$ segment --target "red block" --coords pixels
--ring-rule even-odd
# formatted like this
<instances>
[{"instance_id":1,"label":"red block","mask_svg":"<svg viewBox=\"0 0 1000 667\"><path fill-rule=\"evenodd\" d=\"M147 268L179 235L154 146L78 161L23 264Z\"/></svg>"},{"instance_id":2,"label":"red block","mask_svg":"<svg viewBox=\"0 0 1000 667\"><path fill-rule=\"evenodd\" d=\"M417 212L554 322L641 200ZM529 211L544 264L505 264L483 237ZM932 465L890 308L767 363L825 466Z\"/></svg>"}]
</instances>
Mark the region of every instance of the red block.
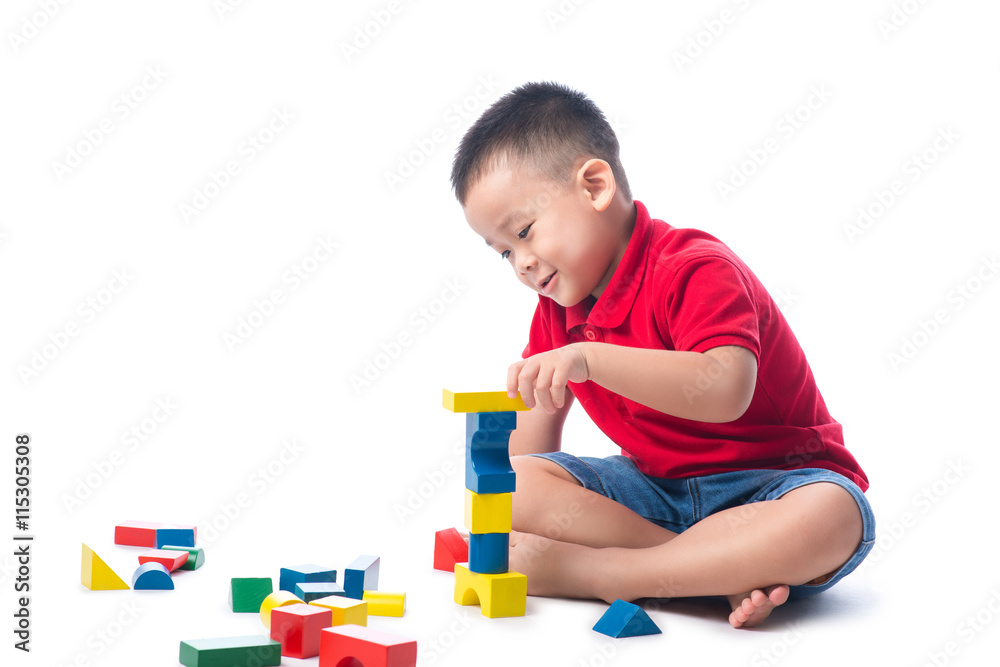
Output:
<instances>
[{"instance_id":1,"label":"red block","mask_svg":"<svg viewBox=\"0 0 1000 667\"><path fill-rule=\"evenodd\" d=\"M164 524L155 522L129 521L125 521L115 526L115 544L133 546L138 546L155 548L157 546L156 541L156 529L164 526Z\"/></svg>"},{"instance_id":2,"label":"red block","mask_svg":"<svg viewBox=\"0 0 1000 667\"><path fill-rule=\"evenodd\" d=\"M455 527L435 532L434 563L434 569L454 573L455 564L469 562L469 546Z\"/></svg>"},{"instance_id":3,"label":"red block","mask_svg":"<svg viewBox=\"0 0 1000 667\"><path fill-rule=\"evenodd\" d=\"M332 625L332 609L307 604L295 604L286 606L272 608L271 616L270 638L281 643L281 655L301 659L319 655L321 630Z\"/></svg>"},{"instance_id":4,"label":"red block","mask_svg":"<svg viewBox=\"0 0 1000 667\"><path fill-rule=\"evenodd\" d=\"M417 656L417 645L415 640L410 640L357 625L343 625L322 629L321 636L319 667L340 667L344 665L355 664L352 660L358 661L366 667L415 667Z\"/></svg>"},{"instance_id":5,"label":"red block","mask_svg":"<svg viewBox=\"0 0 1000 667\"><path fill-rule=\"evenodd\" d=\"M180 568L187 560L189 555L187 551L179 551L169 550L153 549L138 556L139 563L144 564L150 562L156 562L161 564L171 572Z\"/></svg>"}]
</instances>

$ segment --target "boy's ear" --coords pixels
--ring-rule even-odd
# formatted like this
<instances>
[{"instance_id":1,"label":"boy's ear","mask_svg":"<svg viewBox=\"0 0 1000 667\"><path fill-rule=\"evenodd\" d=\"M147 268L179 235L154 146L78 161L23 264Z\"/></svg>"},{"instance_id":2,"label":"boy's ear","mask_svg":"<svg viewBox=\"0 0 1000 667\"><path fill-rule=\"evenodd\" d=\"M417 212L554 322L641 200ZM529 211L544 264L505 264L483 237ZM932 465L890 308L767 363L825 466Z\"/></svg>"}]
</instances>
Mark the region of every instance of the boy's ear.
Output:
<instances>
[{"instance_id":1,"label":"boy's ear","mask_svg":"<svg viewBox=\"0 0 1000 667\"><path fill-rule=\"evenodd\" d=\"M593 158L586 161L577 172L578 180L582 185L591 203L596 211L602 212L610 205L616 190L616 184L611 167L605 160Z\"/></svg>"}]
</instances>

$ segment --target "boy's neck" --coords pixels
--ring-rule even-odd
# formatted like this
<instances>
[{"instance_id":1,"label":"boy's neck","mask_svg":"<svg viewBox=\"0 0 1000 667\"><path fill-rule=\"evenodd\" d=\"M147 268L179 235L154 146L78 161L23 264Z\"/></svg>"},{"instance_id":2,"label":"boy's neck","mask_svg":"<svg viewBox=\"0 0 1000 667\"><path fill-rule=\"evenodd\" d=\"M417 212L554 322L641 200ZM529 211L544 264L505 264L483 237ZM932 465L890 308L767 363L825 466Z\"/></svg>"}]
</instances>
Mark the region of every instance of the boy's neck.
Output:
<instances>
[{"instance_id":1,"label":"boy's neck","mask_svg":"<svg viewBox=\"0 0 1000 667\"><path fill-rule=\"evenodd\" d=\"M637 210L633 201L626 200L620 193L616 193L604 214L607 216L607 220L617 231L618 242L614 258L604 278L595 290L591 294L598 299L609 283L623 257L634 229L637 214Z\"/></svg>"}]
</instances>

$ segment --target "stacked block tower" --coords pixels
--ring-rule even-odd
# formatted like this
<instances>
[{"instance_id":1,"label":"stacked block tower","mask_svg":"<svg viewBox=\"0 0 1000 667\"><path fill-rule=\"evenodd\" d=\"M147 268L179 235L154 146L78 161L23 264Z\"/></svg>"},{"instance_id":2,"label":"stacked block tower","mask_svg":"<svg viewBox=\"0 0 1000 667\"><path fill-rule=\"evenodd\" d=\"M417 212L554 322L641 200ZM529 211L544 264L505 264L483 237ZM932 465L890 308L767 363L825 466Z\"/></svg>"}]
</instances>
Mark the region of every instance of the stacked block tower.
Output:
<instances>
[{"instance_id":1,"label":"stacked block tower","mask_svg":"<svg viewBox=\"0 0 1000 667\"><path fill-rule=\"evenodd\" d=\"M512 494L515 489L515 474L510 463L508 448L509 435L516 427L516 411L527 410L521 398L509 399L505 392L456 393L443 390L443 406L452 412L466 413L465 524L470 533L468 568L460 563L455 565L455 603L463 605L479 604L484 615L490 618L520 616L525 614L527 583L525 575L508 570L508 559L512 512Z\"/></svg>"}]
</instances>

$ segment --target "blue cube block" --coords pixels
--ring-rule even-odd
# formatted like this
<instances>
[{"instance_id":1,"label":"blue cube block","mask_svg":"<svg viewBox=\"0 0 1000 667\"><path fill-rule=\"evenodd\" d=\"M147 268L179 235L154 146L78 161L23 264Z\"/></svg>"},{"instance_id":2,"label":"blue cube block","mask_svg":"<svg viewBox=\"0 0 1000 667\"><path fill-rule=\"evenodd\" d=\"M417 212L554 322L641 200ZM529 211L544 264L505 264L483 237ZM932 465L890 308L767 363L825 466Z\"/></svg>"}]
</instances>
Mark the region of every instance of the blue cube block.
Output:
<instances>
[{"instance_id":1,"label":"blue cube block","mask_svg":"<svg viewBox=\"0 0 1000 667\"><path fill-rule=\"evenodd\" d=\"M192 526L188 528L156 528L156 548L158 549L165 545L170 545L188 547L195 547L195 530Z\"/></svg>"},{"instance_id":2,"label":"blue cube block","mask_svg":"<svg viewBox=\"0 0 1000 667\"><path fill-rule=\"evenodd\" d=\"M379 573L380 558L376 556L364 555L359 557L345 569L344 582L344 587L347 597L359 600L363 599L363 593L367 590L377 590Z\"/></svg>"},{"instance_id":3,"label":"blue cube block","mask_svg":"<svg viewBox=\"0 0 1000 667\"><path fill-rule=\"evenodd\" d=\"M280 569L279 586L279 590L287 591L294 594L296 584L307 582L336 582L336 570L312 564L303 565Z\"/></svg>"},{"instance_id":4,"label":"blue cube block","mask_svg":"<svg viewBox=\"0 0 1000 667\"><path fill-rule=\"evenodd\" d=\"M469 549L469 570L476 573L493 574L507 573L509 569L509 533L485 533L483 534L470 534Z\"/></svg>"},{"instance_id":5,"label":"blue cube block","mask_svg":"<svg viewBox=\"0 0 1000 667\"><path fill-rule=\"evenodd\" d=\"M333 595L345 596L344 588L334 582L300 582L295 585L293 593L302 600L307 603L316 599Z\"/></svg>"},{"instance_id":6,"label":"blue cube block","mask_svg":"<svg viewBox=\"0 0 1000 667\"><path fill-rule=\"evenodd\" d=\"M468 413L466 433L466 488L479 494L508 493L515 491L515 474L510 463L508 448L510 432L516 428L516 411L489 413Z\"/></svg>"}]
</instances>

